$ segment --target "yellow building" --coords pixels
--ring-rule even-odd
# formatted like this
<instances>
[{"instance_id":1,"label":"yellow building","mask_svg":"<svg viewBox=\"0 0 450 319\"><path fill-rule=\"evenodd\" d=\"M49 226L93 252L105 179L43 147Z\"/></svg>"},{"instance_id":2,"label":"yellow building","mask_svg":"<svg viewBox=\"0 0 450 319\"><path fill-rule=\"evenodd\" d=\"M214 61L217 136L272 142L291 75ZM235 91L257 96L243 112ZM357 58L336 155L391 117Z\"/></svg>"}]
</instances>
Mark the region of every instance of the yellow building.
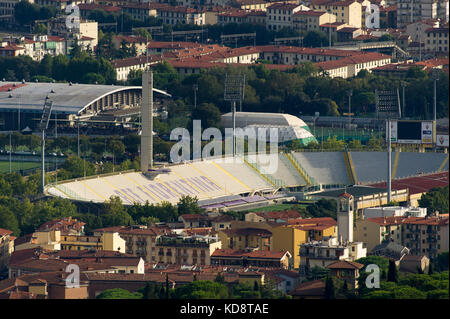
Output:
<instances>
[{"instance_id":1,"label":"yellow building","mask_svg":"<svg viewBox=\"0 0 450 319\"><path fill-rule=\"evenodd\" d=\"M380 244L384 241L390 241L401 245L401 225L403 217L380 217L376 218L370 218L356 221L355 236L355 241L364 242L366 246L368 252L370 253L374 247Z\"/></svg>"},{"instance_id":2,"label":"yellow building","mask_svg":"<svg viewBox=\"0 0 450 319\"><path fill-rule=\"evenodd\" d=\"M298 253L300 245L311 240L322 240L323 237L336 236L336 221L331 218L312 218L308 219L299 219L273 228L273 250L278 251L282 250L290 252L293 257L293 268L297 269L300 265L300 257Z\"/></svg>"},{"instance_id":3,"label":"yellow building","mask_svg":"<svg viewBox=\"0 0 450 319\"><path fill-rule=\"evenodd\" d=\"M94 248L98 250L111 250L125 253L125 240L121 238L117 232L113 233L104 233L99 236L88 236L80 234L65 234L61 235L61 230L40 230L33 233L28 240L15 247L15 250L21 250L39 247L43 249L52 251L57 250L85 250Z\"/></svg>"},{"instance_id":4,"label":"yellow building","mask_svg":"<svg viewBox=\"0 0 450 319\"><path fill-rule=\"evenodd\" d=\"M218 233L219 239L222 243L222 249L226 249L243 250L247 248L257 248L260 250L272 250L272 232L266 229L249 227L244 227L242 228L233 228L224 230L220 230Z\"/></svg>"},{"instance_id":5,"label":"yellow building","mask_svg":"<svg viewBox=\"0 0 450 319\"><path fill-rule=\"evenodd\" d=\"M330 1L326 3L321 2L317 4L312 3L310 8L315 11L325 11L336 16L336 22L341 22L353 27L360 28L362 27L362 6L358 1L354 0L345 0L341 1L336 2Z\"/></svg>"},{"instance_id":6,"label":"yellow building","mask_svg":"<svg viewBox=\"0 0 450 319\"><path fill-rule=\"evenodd\" d=\"M15 237L10 235L14 232L9 230L1 228L0 229L0 270L8 264L10 257L14 250L14 243Z\"/></svg>"}]
</instances>

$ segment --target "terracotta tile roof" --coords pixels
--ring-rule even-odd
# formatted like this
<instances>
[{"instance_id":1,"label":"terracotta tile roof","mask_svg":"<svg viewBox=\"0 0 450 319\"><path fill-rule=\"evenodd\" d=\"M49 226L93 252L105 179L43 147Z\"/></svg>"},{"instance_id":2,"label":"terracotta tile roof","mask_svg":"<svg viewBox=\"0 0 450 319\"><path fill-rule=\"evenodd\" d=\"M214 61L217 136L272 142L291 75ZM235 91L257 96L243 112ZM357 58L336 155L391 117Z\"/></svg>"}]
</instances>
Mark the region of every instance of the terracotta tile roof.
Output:
<instances>
[{"instance_id":1,"label":"terracotta tile roof","mask_svg":"<svg viewBox=\"0 0 450 319\"><path fill-rule=\"evenodd\" d=\"M7 236L13 233L13 231L1 228L0 229L0 236Z\"/></svg>"},{"instance_id":2,"label":"terracotta tile roof","mask_svg":"<svg viewBox=\"0 0 450 319\"><path fill-rule=\"evenodd\" d=\"M83 227L86 223L77 220L70 217L66 217L66 218L59 219L55 219L51 221L49 221L41 225L38 229L38 231L49 230L59 230L62 232L67 232L72 229L78 231L82 231Z\"/></svg>"},{"instance_id":3,"label":"terracotta tile roof","mask_svg":"<svg viewBox=\"0 0 450 319\"><path fill-rule=\"evenodd\" d=\"M208 216L204 215L196 214L184 214L179 217L181 218L185 221L201 221L208 220Z\"/></svg>"},{"instance_id":4,"label":"terracotta tile roof","mask_svg":"<svg viewBox=\"0 0 450 319\"><path fill-rule=\"evenodd\" d=\"M367 220L384 226L389 225L397 225L404 224L419 225L440 226L449 225L449 219L448 214L442 214L438 217L411 217L394 216L384 217L368 218Z\"/></svg>"},{"instance_id":5,"label":"terracotta tile roof","mask_svg":"<svg viewBox=\"0 0 450 319\"><path fill-rule=\"evenodd\" d=\"M103 5L92 3L79 3L78 6L80 10L94 10L98 9L103 10L107 12L117 12L121 11L121 8L116 6L107 5Z\"/></svg>"},{"instance_id":6,"label":"terracotta tile roof","mask_svg":"<svg viewBox=\"0 0 450 319\"><path fill-rule=\"evenodd\" d=\"M231 236L235 235L234 236L238 235L247 236L247 235L252 236L268 237L272 236L272 232L268 230L255 228L249 228L251 227L247 228L231 229L222 230L226 235Z\"/></svg>"},{"instance_id":7,"label":"terracotta tile roof","mask_svg":"<svg viewBox=\"0 0 450 319\"><path fill-rule=\"evenodd\" d=\"M337 225L337 222L332 218L328 217L325 217L321 218L309 218L301 219L289 220L286 225L291 225L298 229L305 231L313 230L318 231L324 230Z\"/></svg>"},{"instance_id":8,"label":"terracotta tile roof","mask_svg":"<svg viewBox=\"0 0 450 319\"><path fill-rule=\"evenodd\" d=\"M267 10L273 10L277 9L284 10L293 10L299 6L299 4L291 3L285 3L279 2L281 3L275 3L267 7Z\"/></svg>"},{"instance_id":9,"label":"terracotta tile roof","mask_svg":"<svg viewBox=\"0 0 450 319\"><path fill-rule=\"evenodd\" d=\"M325 294L325 282L321 280L314 280L316 281L305 282L298 285L290 294L294 296L305 297L311 296L314 297L323 297Z\"/></svg>"},{"instance_id":10,"label":"terracotta tile roof","mask_svg":"<svg viewBox=\"0 0 450 319\"><path fill-rule=\"evenodd\" d=\"M294 13L294 16L320 16L327 13L327 12L318 11L308 10L301 10Z\"/></svg>"},{"instance_id":11,"label":"terracotta tile roof","mask_svg":"<svg viewBox=\"0 0 450 319\"><path fill-rule=\"evenodd\" d=\"M426 192L433 188L438 187L444 187L449 185L449 172L447 171L445 172L432 174L413 177L410 178L398 179L392 181L392 190L409 189L409 194L418 194ZM385 181L384 183L380 183L369 185L370 186L383 188L387 187Z\"/></svg>"},{"instance_id":12,"label":"terracotta tile roof","mask_svg":"<svg viewBox=\"0 0 450 319\"><path fill-rule=\"evenodd\" d=\"M263 212L255 212L255 214L266 219L296 219L301 217L300 213L294 210L289 210L285 211L281 211Z\"/></svg>"},{"instance_id":13,"label":"terracotta tile roof","mask_svg":"<svg viewBox=\"0 0 450 319\"><path fill-rule=\"evenodd\" d=\"M148 56L143 56L133 57L117 60L113 60L111 63L114 68L118 68L125 67L140 65L142 64L145 65L148 63L155 63L160 61L162 61L155 56L150 56L152 55Z\"/></svg>"},{"instance_id":14,"label":"terracotta tile roof","mask_svg":"<svg viewBox=\"0 0 450 319\"><path fill-rule=\"evenodd\" d=\"M137 228L125 226L113 226L115 227L110 227L93 230L95 232L117 232L120 234L141 235L148 235L155 236L164 234L168 232L168 228L164 227L157 227L141 228Z\"/></svg>"},{"instance_id":15,"label":"terracotta tile roof","mask_svg":"<svg viewBox=\"0 0 450 319\"><path fill-rule=\"evenodd\" d=\"M364 267L364 265L356 262L343 260L342 260L335 262L328 265L327 268L332 269L360 269Z\"/></svg>"},{"instance_id":16,"label":"terracotta tile roof","mask_svg":"<svg viewBox=\"0 0 450 319\"><path fill-rule=\"evenodd\" d=\"M259 259L272 259L279 260L283 258L287 253L286 251L264 251L258 250L249 252L244 250L222 249L216 249L210 257L231 257L240 258L245 257Z\"/></svg>"}]
</instances>

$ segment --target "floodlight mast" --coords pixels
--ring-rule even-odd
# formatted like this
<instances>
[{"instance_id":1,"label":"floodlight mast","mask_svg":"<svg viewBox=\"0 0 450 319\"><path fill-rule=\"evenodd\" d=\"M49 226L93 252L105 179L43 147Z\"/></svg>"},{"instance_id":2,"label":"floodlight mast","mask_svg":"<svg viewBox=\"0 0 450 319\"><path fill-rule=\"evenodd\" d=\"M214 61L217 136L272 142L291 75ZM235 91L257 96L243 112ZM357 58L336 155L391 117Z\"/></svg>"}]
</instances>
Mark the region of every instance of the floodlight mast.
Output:
<instances>
[{"instance_id":1,"label":"floodlight mast","mask_svg":"<svg viewBox=\"0 0 450 319\"><path fill-rule=\"evenodd\" d=\"M233 128L232 143L232 152L233 158L236 154L236 139L235 135L236 115L236 102L238 101L242 102L244 94L245 84L245 75L230 75L226 74L224 94L224 101L230 101L232 105L232 124Z\"/></svg>"},{"instance_id":2,"label":"floodlight mast","mask_svg":"<svg viewBox=\"0 0 450 319\"><path fill-rule=\"evenodd\" d=\"M41 132L41 166L42 164L41 171L41 189L42 193L44 193L45 183L45 133L47 129L51 114L53 102L48 99L48 97L47 97L44 104L43 111L40 123L39 122L38 128Z\"/></svg>"}]
</instances>

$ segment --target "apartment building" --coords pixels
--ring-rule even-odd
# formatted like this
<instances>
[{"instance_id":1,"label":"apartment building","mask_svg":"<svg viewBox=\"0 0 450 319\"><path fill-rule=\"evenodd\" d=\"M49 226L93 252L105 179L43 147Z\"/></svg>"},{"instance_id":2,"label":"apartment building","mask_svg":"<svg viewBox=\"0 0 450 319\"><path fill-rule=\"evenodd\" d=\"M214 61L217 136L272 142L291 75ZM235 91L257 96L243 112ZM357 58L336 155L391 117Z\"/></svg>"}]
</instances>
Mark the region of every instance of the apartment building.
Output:
<instances>
[{"instance_id":1,"label":"apartment building","mask_svg":"<svg viewBox=\"0 0 450 319\"><path fill-rule=\"evenodd\" d=\"M199 237L171 236L162 236L158 238L156 245L157 255L156 262L169 264L190 265L199 265L206 266L211 265L211 256L216 249L221 249L222 247L221 242L213 238L206 236L203 238Z\"/></svg>"},{"instance_id":2,"label":"apartment building","mask_svg":"<svg viewBox=\"0 0 450 319\"><path fill-rule=\"evenodd\" d=\"M293 3L274 3L267 7L266 14L266 28L271 31L278 31L284 28L293 28L293 16L297 11L304 10L308 10L308 8L304 6Z\"/></svg>"},{"instance_id":3,"label":"apartment building","mask_svg":"<svg viewBox=\"0 0 450 319\"><path fill-rule=\"evenodd\" d=\"M400 28L405 26L408 24L422 20L435 19L440 18L444 22L448 22L448 14L449 0L397 0L397 27Z\"/></svg>"},{"instance_id":4,"label":"apartment building","mask_svg":"<svg viewBox=\"0 0 450 319\"><path fill-rule=\"evenodd\" d=\"M362 13L362 4L355 0L331 1L316 0L311 2L310 8L315 11L327 12L336 16L336 22L344 23L352 27L360 28L363 26Z\"/></svg>"},{"instance_id":5,"label":"apartment building","mask_svg":"<svg viewBox=\"0 0 450 319\"><path fill-rule=\"evenodd\" d=\"M257 248L262 251L272 250L272 232L267 229L249 227L237 228L233 228L233 225L231 229L220 230L218 233L219 239L222 243L222 248L225 249L244 250L248 248Z\"/></svg>"},{"instance_id":6,"label":"apartment building","mask_svg":"<svg viewBox=\"0 0 450 319\"><path fill-rule=\"evenodd\" d=\"M391 57L386 55L375 52L370 52L357 55L353 56L344 58L336 61L330 61L320 62L315 64L318 69L322 72L326 72L330 77L339 77L346 78L355 76L362 70L372 71L371 70L391 63Z\"/></svg>"},{"instance_id":7,"label":"apartment building","mask_svg":"<svg viewBox=\"0 0 450 319\"><path fill-rule=\"evenodd\" d=\"M6 22L10 23L14 21L14 8L17 3L21 1L19 0L0 0L0 21Z\"/></svg>"},{"instance_id":8,"label":"apartment building","mask_svg":"<svg viewBox=\"0 0 450 319\"><path fill-rule=\"evenodd\" d=\"M147 45L148 39L140 36L130 35L131 36L120 35L116 35L118 36L113 37L113 43L115 48L119 49L124 45L128 48L132 48L130 47L134 46L136 50L136 54L139 56L145 54Z\"/></svg>"},{"instance_id":9,"label":"apartment building","mask_svg":"<svg viewBox=\"0 0 450 319\"><path fill-rule=\"evenodd\" d=\"M335 220L331 218L309 218L307 219L297 219L288 221L286 224L281 224L277 227L275 225L272 230L273 236L273 250L278 251L282 250L284 251L288 251L293 255L291 267L295 269L298 269L300 265L300 257L297 252L300 245L311 240L321 240L325 237L336 236L337 229L336 226L337 224Z\"/></svg>"},{"instance_id":10,"label":"apartment building","mask_svg":"<svg viewBox=\"0 0 450 319\"><path fill-rule=\"evenodd\" d=\"M271 5L271 1L265 0L238 0L234 1L240 6L240 9L245 10L259 10L266 11L267 7Z\"/></svg>"},{"instance_id":11,"label":"apartment building","mask_svg":"<svg viewBox=\"0 0 450 319\"><path fill-rule=\"evenodd\" d=\"M118 60L113 60L111 63L116 72L116 81L126 81L131 71L143 70L147 68L151 65L158 64L161 60L154 56L140 56L136 57L132 57Z\"/></svg>"},{"instance_id":12,"label":"apartment building","mask_svg":"<svg viewBox=\"0 0 450 319\"><path fill-rule=\"evenodd\" d=\"M375 246L384 242L392 242L407 247L412 255L425 255L431 259L436 258L437 254L449 250L449 232L448 223L449 221L448 214L432 217L386 217L370 218L356 222L356 238L361 241L365 242L368 250L371 251Z\"/></svg>"},{"instance_id":13,"label":"apartment building","mask_svg":"<svg viewBox=\"0 0 450 319\"><path fill-rule=\"evenodd\" d=\"M211 256L211 265L230 266L242 266L246 267L250 266L259 267L272 267L288 269L290 264L290 260L292 256L288 251L270 251L246 250L216 249Z\"/></svg>"},{"instance_id":14,"label":"apartment building","mask_svg":"<svg viewBox=\"0 0 450 319\"><path fill-rule=\"evenodd\" d=\"M436 28L430 28L425 31L426 37L424 50L428 53L432 53L438 55L448 55L449 51L449 30L448 25L442 27Z\"/></svg>"},{"instance_id":15,"label":"apartment building","mask_svg":"<svg viewBox=\"0 0 450 319\"><path fill-rule=\"evenodd\" d=\"M92 3L95 1L93 0L36 0L32 1L37 5L42 6L49 6L54 7L60 10L65 10L68 5L74 4L76 5L84 3Z\"/></svg>"},{"instance_id":16,"label":"apartment building","mask_svg":"<svg viewBox=\"0 0 450 319\"><path fill-rule=\"evenodd\" d=\"M216 24L217 22L217 17L215 12L210 12L206 10L193 9L188 7L178 6L162 6L157 9L158 13L158 18L162 20L164 24L165 23L170 25L183 24L193 24L197 25Z\"/></svg>"},{"instance_id":17,"label":"apartment building","mask_svg":"<svg viewBox=\"0 0 450 319\"><path fill-rule=\"evenodd\" d=\"M111 227L94 230L94 235L98 236L105 233L117 232L125 242L125 248L122 252L143 258L147 262L157 262L157 250L156 245L157 239L168 231L167 229L163 228L140 226L131 226L129 227L121 226Z\"/></svg>"},{"instance_id":18,"label":"apartment building","mask_svg":"<svg viewBox=\"0 0 450 319\"><path fill-rule=\"evenodd\" d=\"M376 246L381 244L384 242L392 242L401 245L402 243L402 231L401 222L404 218L400 216L391 216L389 217L375 217L362 220L357 220L355 223L355 240L364 242L368 252L370 253Z\"/></svg>"},{"instance_id":19,"label":"apartment building","mask_svg":"<svg viewBox=\"0 0 450 319\"><path fill-rule=\"evenodd\" d=\"M302 216L297 211L293 210L287 210L286 211L282 211L260 212L251 212L246 214L245 217L245 221L250 222L286 222L290 220L293 220L298 219Z\"/></svg>"},{"instance_id":20,"label":"apartment building","mask_svg":"<svg viewBox=\"0 0 450 319\"><path fill-rule=\"evenodd\" d=\"M336 22L336 16L327 12L321 11L305 10L301 10L294 13L293 18L293 28L300 31L320 31L320 25L327 23L332 23Z\"/></svg>"},{"instance_id":21,"label":"apartment building","mask_svg":"<svg viewBox=\"0 0 450 319\"><path fill-rule=\"evenodd\" d=\"M150 2L138 3L128 2L119 6L123 13L127 13L134 19L143 21L147 20L151 18L157 18L157 8L163 7L166 5Z\"/></svg>"},{"instance_id":22,"label":"apartment building","mask_svg":"<svg viewBox=\"0 0 450 319\"><path fill-rule=\"evenodd\" d=\"M269 61L274 64L278 64L297 65L303 62L315 62L335 60L356 55L361 53L360 51L340 50L330 49L312 48L296 47L288 46L268 45L257 47L261 50L261 54L260 58Z\"/></svg>"},{"instance_id":23,"label":"apartment building","mask_svg":"<svg viewBox=\"0 0 450 319\"><path fill-rule=\"evenodd\" d=\"M12 235L12 231L6 229L0 228L0 271L5 267L6 267L9 261L10 257L14 250L14 241L16 237Z\"/></svg>"},{"instance_id":24,"label":"apartment building","mask_svg":"<svg viewBox=\"0 0 450 319\"><path fill-rule=\"evenodd\" d=\"M300 274L306 274L315 266L324 268L338 261L354 261L362 257L366 257L367 251L363 246L363 242L339 242L337 237L330 237L320 241L314 241L302 244L299 249L300 261Z\"/></svg>"}]
</instances>

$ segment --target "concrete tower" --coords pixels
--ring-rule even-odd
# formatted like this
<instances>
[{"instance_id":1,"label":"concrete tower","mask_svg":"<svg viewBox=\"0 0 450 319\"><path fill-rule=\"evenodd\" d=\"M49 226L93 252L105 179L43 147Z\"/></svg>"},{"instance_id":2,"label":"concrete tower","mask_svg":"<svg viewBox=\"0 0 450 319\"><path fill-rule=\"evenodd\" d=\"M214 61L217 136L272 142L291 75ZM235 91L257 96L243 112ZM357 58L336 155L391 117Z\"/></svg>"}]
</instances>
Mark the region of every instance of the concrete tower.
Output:
<instances>
[{"instance_id":1,"label":"concrete tower","mask_svg":"<svg viewBox=\"0 0 450 319\"><path fill-rule=\"evenodd\" d=\"M141 115L142 130L141 135L141 170L143 173L147 173L149 169L153 167L153 73L149 70L144 70L142 78L142 92Z\"/></svg>"},{"instance_id":2,"label":"concrete tower","mask_svg":"<svg viewBox=\"0 0 450 319\"><path fill-rule=\"evenodd\" d=\"M353 242L353 223L354 200L353 196L345 192L339 196L338 201L337 224L338 222L338 240L344 242Z\"/></svg>"}]
</instances>

